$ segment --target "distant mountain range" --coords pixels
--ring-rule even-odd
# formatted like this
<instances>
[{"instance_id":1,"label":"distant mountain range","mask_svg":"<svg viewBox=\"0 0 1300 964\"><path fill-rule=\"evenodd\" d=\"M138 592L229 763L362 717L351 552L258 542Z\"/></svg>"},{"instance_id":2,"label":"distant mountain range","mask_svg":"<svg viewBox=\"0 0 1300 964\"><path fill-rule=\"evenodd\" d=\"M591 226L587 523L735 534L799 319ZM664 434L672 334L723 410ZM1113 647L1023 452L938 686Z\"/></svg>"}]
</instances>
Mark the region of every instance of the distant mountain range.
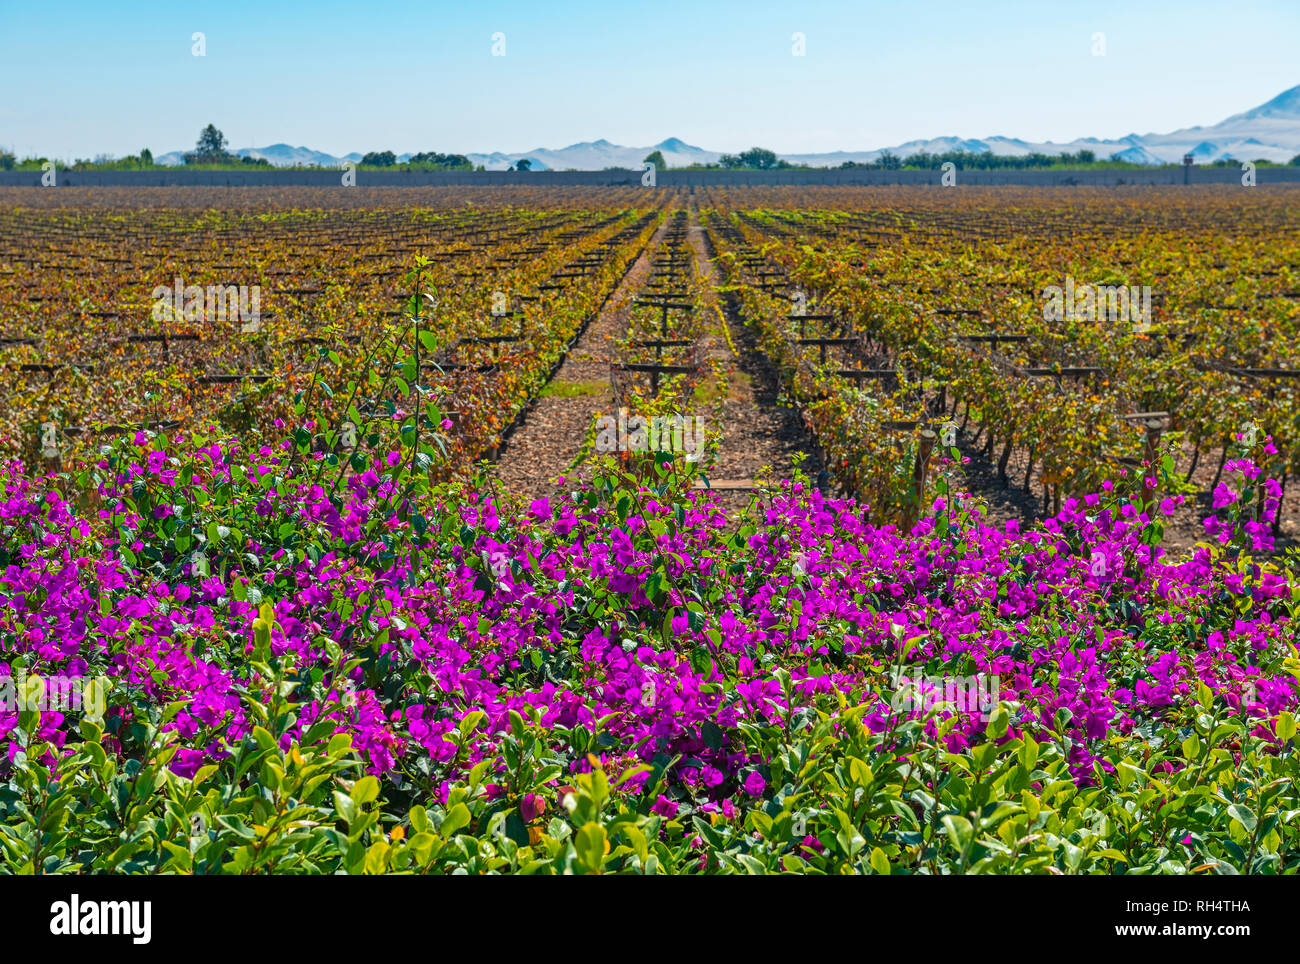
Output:
<instances>
[{"instance_id":1,"label":"distant mountain range","mask_svg":"<svg viewBox=\"0 0 1300 964\"><path fill-rule=\"evenodd\" d=\"M1191 127L1164 134L1130 134L1116 141L1087 137L1064 143L1027 141L998 135L973 140L953 136L911 141L892 147L858 151L778 155L789 162L817 167L836 167L847 161L860 162L873 161L886 151L903 158L920 152L935 153L950 151L992 152L999 155L1054 154L1092 150L1100 161L1115 155L1121 160L1142 164L1178 163L1185 154L1192 154L1199 164L1230 157L1240 161L1261 159L1284 162L1300 154L1300 84L1257 107L1232 116L1210 127ZM540 148L524 152L464 153L471 162L491 170L503 170L522 159L530 160L532 170L601 170L607 168L638 168L649 153L659 150L670 168L717 162L722 153L689 145L675 137L647 147L619 146L604 139L573 144L559 149ZM311 165L340 166L346 161L359 161L364 154L355 152L339 157L305 147L277 144L266 147L238 149L236 154L264 158L276 166ZM183 164L182 152L176 151L155 158L161 164ZM396 155L400 161L408 160L410 153ZM449 150L447 145L433 145L437 150Z\"/></svg>"}]
</instances>

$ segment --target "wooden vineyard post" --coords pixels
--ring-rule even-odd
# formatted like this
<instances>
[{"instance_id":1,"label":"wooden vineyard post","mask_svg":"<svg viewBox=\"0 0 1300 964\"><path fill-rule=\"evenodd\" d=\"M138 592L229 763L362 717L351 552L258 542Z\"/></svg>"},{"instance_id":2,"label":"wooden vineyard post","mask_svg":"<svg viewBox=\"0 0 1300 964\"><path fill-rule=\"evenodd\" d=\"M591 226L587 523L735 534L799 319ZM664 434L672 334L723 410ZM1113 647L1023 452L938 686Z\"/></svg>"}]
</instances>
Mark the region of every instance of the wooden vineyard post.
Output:
<instances>
[{"instance_id":1,"label":"wooden vineyard post","mask_svg":"<svg viewBox=\"0 0 1300 964\"><path fill-rule=\"evenodd\" d=\"M929 461L935 445L937 436L933 430L923 429L919 434L917 458L914 466L912 499L905 517L905 529L910 530L919 518L924 494Z\"/></svg>"},{"instance_id":2,"label":"wooden vineyard post","mask_svg":"<svg viewBox=\"0 0 1300 964\"><path fill-rule=\"evenodd\" d=\"M1148 464L1146 476L1144 477L1142 503L1149 515L1158 500L1160 467L1158 463L1160 444L1164 428L1163 420L1152 419L1145 422L1146 434L1146 444L1145 457Z\"/></svg>"}]
</instances>

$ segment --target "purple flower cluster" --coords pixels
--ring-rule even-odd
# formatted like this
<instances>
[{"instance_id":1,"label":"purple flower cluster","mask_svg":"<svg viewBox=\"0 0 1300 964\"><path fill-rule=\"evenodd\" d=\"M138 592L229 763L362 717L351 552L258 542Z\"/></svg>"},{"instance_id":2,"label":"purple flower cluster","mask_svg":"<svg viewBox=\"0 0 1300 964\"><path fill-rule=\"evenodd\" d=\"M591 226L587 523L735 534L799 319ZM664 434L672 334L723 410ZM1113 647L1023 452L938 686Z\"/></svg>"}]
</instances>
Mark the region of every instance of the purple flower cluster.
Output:
<instances>
[{"instance_id":1,"label":"purple flower cluster","mask_svg":"<svg viewBox=\"0 0 1300 964\"><path fill-rule=\"evenodd\" d=\"M1175 713L1204 687L1269 741L1277 713L1297 708L1297 682L1278 657L1295 653L1289 621L1295 574L1207 547L1171 560L1147 537L1152 519L1136 505L1104 493L1066 502L1058 516L1026 532L970 514L940 535L931 517L907 531L864 524L860 507L790 483L740 530L702 492L668 498L643 490L633 511L587 497L536 501L516 515L487 497L430 495L417 505L398 498L399 457L379 458L335 487L310 459L294 465L287 449L241 453L236 445L176 440L165 450L140 435L126 460L104 461L95 499L73 506L52 482L28 480L17 464L0 468L0 633L8 661L33 673L111 678L106 747L122 751L133 721L150 707L168 707L163 728L181 746L170 765L184 776L224 756L252 728L245 697L270 693L266 659L286 669L299 710L285 744L323 721L351 736L373 773L425 777L440 794L482 760L497 774L512 711L537 725L572 772L588 768L587 748L610 770L659 760L671 769L654 811L671 817L681 799L724 813L769 791L763 756L737 734L744 728L799 730L819 708L866 704L864 726L883 734L922 710L895 706L891 670L996 676L1012 717L1007 734L1069 737L1071 770L1081 783L1095 779L1104 741ZM1225 544L1241 535L1258 549L1269 545L1267 520L1281 493L1248 462L1231 466L1265 491L1265 515L1239 524L1207 519L1207 530ZM986 719L974 706L930 713L926 731L956 752L985 740ZM61 747L74 719L45 712L38 735ZM18 750L18 712L0 707L0 737L11 759ZM273 612L268 653L258 656L256 621L268 601ZM1214 506L1227 509L1238 496L1225 485ZM207 568L189 565L201 542Z\"/></svg>"}]
</instances>

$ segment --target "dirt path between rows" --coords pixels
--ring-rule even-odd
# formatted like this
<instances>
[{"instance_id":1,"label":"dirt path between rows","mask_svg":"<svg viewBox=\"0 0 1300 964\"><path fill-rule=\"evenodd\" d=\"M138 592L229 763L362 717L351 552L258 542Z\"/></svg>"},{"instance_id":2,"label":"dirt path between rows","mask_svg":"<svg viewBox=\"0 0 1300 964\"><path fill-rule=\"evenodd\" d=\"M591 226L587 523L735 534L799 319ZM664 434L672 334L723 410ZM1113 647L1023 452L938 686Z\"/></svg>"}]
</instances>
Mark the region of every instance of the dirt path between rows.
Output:
<instances>
[{"instance_id":1,"label":"dirt path between rows","mask_svg":"<svg viewBox=\"0 0 1300 964\"><path fill-rule=\"evenodd\" d=\"M523 422L504 443L493 473L509 494L528 500L556 494L565 487L556 479L568 476L570 466L577 458L597 413L611 411L615 402L610 377L614 338L626 328L626 317L633 296L649 274L652 258L670 224L666 218L593 322L586 329L550 382L530 404ZM582 478L581 470L572 474Z\"/></svg>"},{"instance_id":2,"label":"dirt path between rows","mask_svg":"<svg viewBox=\"0 0 1300 964\"><path fill-rule=\"evenodd\" d=\"M770 361L758 348L751 331L731 313L729 302L718 293L721 280L711 259L706 233L692 204L687 239L696 257L697 273L707 281L705 356L729 361L727 396L722 406L722 425L709 425L710 431L721 429L722 441L715 460L707 466L707 474L730 509L749 499L743 485L770 470L772 479L792 479L797 454L808 454L800 467L814 482L822 468L821 455L795 408L782 403L779 378ZM742 487L737 491L729 491L729 486Z\"/></svg>"},{"instance_id":3,"label":"dirt path between rows","mask_svg":"<svg viewBox=\"0 0 1300 964\"><path fill-rule=\"evenodd\" d=\"M704 415L707 433L722 435L717 455L706 463L705 472L720 501L729 512L744 509L752 499L751 483L757 478L791 479L797 454L809 453L802 470L815 480L822 468L820 454L795 409L782 404L777 375L745 326L731 316L727 302L716 290L721 281L712 263L705 233L693 203L689 209L687 240L695 256L697 273L706 283L701 359L725 372L726 397L714 395L720 386L710 375L694 400L692 415ZM614 395L609 379L615 339L626 330L632 298L649 276L652 259L671 223L671 210L662 225L546 387L533 400L522 423L504 443L493 473L507 494L523 500L555 495L569 487L566 481L589 479L590 463L576 463L597 413L614 411Z\"/></svg>"}]
</instances>

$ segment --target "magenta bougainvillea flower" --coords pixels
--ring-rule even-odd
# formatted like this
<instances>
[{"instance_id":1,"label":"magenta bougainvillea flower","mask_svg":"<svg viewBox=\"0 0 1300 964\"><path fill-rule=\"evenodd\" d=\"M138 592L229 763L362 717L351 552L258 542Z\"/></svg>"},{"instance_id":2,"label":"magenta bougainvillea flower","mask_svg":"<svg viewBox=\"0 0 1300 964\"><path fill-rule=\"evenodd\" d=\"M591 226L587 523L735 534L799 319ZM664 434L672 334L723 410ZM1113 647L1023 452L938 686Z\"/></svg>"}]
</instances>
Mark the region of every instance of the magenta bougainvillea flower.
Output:
<instances>
[{"instance_id":1,"label":"magenta bougainvillea flower","mask_svg":"<svg viewBox=\"0 0 1300 964\"><path fill-rule=\"evenodd\" d=\"M0 469L0 521L4 527L0 630L9 648L0 675L103 676L112 683L105 715L110 746L127 753L135 719L166 707L162 729L180 744L169 766L191 777L253 731L246 695L271 699L268 659L287 673L298 709L283 745L322 725L348 735L374 775L426 780L436 795L483 762L492 799L513 799L501 742L514 720L529 720L563 770L552 783L568 783L593 765L632 769L628 789L656 788L652 812L671 819L685 808L730 819L737 800L771 795L764 759L741 750L741 726L798 731L839 698L862 707L862 726L883 735L912 717L953 753L978 744L998 703L1014 708L1005 736L1069 737L1070 771L1081 784L1096 781L1107 736L1132 732L1204 690L1266 733L1277 714L1297 707L1297 681L1290 673L1260 669L1259 658L1293 637L1281 604L1294 590L1287 572L1235 569L1230 557L1203 547L1174 560L1145 538L1151 511L1103 487L1038 526L994 525L972 509L941 535L927 518L910 533L865 524L858 506L789 485L770 494L762 516L740 540L707 492L661 501L646 491L642 511L628 513L586 498L537 499L522 512L475 494L417 507L392 503L406 458L380 458L332 488L277 449L245 454L232 440L163 446L139 436L124 459L102 463L97 507L85 511L12 465ZM1207 518L1205 531L1223 546L1257 552L1268 548L1281 487L1265 479L1262 514ZM76 710L41 714L40 734L60 747L79 719ZM19 751L19 714L0 708L0 741L9 760ZM523 796L519 812L531 823L546 810L540 796ZM1236 494L1220 486L1215 509L1241 512ZM394 548L439 526L449 537ZM575 733L594 740L574 753Z\"/></svg>"}]
</instances>

